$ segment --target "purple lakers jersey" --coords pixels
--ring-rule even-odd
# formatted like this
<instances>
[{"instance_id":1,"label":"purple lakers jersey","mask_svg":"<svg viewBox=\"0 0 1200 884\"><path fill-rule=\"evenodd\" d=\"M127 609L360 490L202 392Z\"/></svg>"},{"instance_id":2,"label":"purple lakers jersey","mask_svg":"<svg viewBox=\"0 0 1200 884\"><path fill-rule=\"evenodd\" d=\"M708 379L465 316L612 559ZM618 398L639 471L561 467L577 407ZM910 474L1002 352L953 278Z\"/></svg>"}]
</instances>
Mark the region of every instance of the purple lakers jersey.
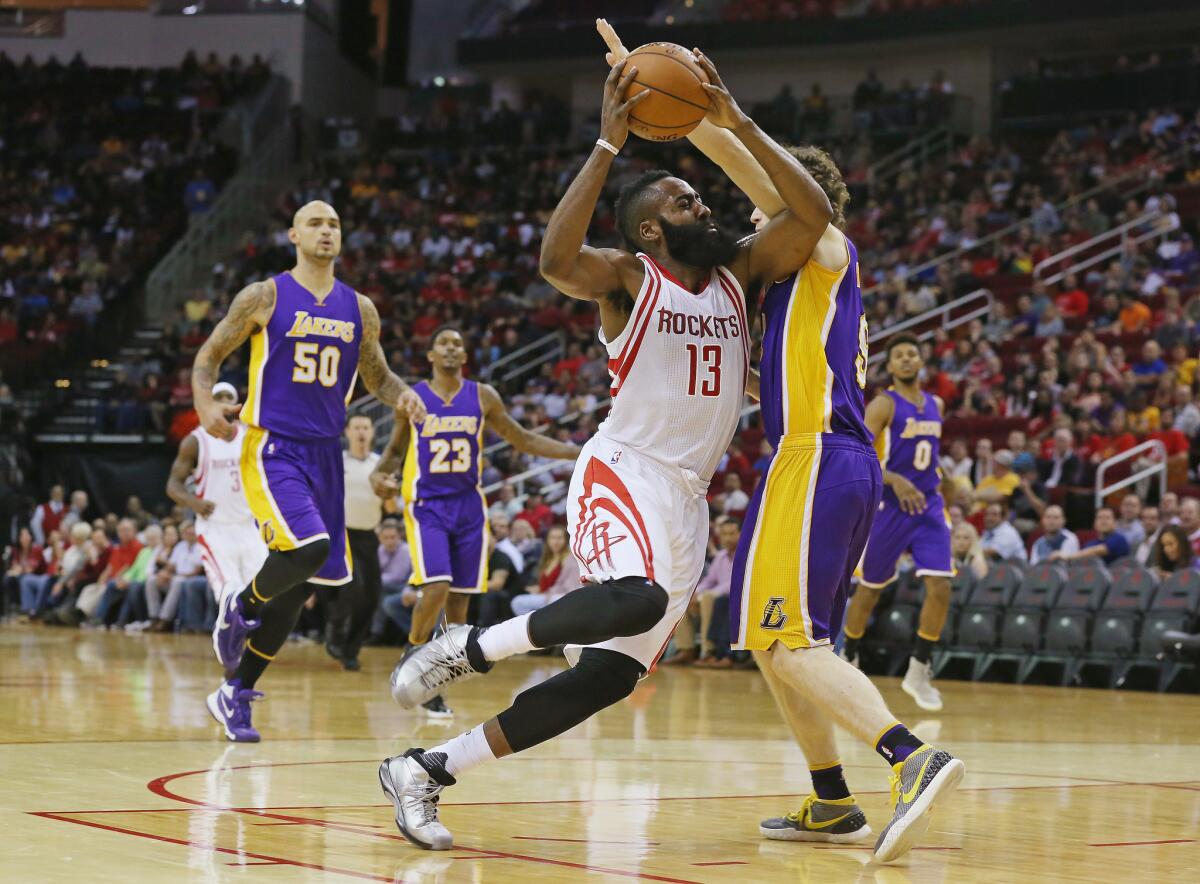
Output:
<instances>
[{"instance_id":1,"label":"purple lakers jersey","mask_svg":"<svg viewBox=\"0 0 1200 884\"><path fill-rule=\"evenodd\" d=\"M890 388L885 393L894 401L894 413L889 427L875 442L884 469L903 476L924 494L931 495L938 490L941 477L939 465L940 445L943 424L937 401L932 395L924 394L923 406L916 406L894 389ZM885 492L885 499L892 493L889 487Z\"/></svg>"},{"instance_id":2,"label":"purple lakers jersey","mask_svg":"<svg viewBox=\"0 0 1200 884\"><path fill-rule=\"evenodd\" d=\"M845 268L836 272L809 260L796 274L769 286L763 302L764 332L760 370L760 390L764 430L770 442L777 446L782 437L826 433L846 434L870 445L872 437L864 422L867 361L867 325L860 288L857 252L851 240L844 238L850 259Z\"/></svg>"},{"instance_id":3,"label":"purple lakers jersey","mask_svg":"<svg viewBox=\"0 0 1200 884\"><path fill-rule=\"evenodd\" d=\"M465 379L460 390L448 401L444 400L423 380L413 388L425 404L428 413L423 423L412 425L402 478L402 494L407 503L477 491L481 472L482 444L484 419L478 383Z\"/></svg>"},{"instance_id":4,"label":"purple lakers jersey","mask_svg":"<svg viewBox=\"0 0 1200 884\"><path fill-rule=\"evenodd\" d=\"M344 430L346 407L353 392L357 372L361 334L361 319L356 291L337 279L323 304L287 272L274 277L276 296L273 312L265 327L252 336L247 399L240 416L248 425L299 440L339 438Z\"/></svg>"}]
</instances>

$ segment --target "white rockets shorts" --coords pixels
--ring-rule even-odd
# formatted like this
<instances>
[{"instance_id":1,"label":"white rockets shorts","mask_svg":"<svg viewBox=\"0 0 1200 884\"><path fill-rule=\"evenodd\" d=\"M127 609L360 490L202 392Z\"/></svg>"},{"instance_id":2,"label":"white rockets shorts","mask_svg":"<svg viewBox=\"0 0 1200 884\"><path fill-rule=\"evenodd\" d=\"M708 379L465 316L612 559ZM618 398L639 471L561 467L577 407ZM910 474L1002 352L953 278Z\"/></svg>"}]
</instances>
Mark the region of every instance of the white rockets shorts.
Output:
<instances>
[{"instance_id":1,"label":"white rockets shorts","mask_svg":"<svg viewBox=\"0 0 1200 884\"><path fill-rule=\"evenodd\" d=\"M583 446L572 477L567 500L568 535L572 550L585 581L600 582L628 577L644 577L662 586L670 594L666 614L653 629L636 636L616 638L591 646L616 651L636 659L648 671L661 656L702 575L710 530L706 483L690 471L672 468L597 434ZM567 646L565 655L572 666L577 662L581 646Z\"/></svg>"},{"instance_id":2,"label":"white rockets shorts","mask_svg":"<svg viewBox=\"0 0 1200 884\"><path fill-rule=\"evenodd\" d=\"M197 531L205 573L212 591L219 602L226 591L239 592L248 586L261 568L268 553L267 547L253 521L246 524L213 523L197 520Z\"/></svg>"}]
</instances>

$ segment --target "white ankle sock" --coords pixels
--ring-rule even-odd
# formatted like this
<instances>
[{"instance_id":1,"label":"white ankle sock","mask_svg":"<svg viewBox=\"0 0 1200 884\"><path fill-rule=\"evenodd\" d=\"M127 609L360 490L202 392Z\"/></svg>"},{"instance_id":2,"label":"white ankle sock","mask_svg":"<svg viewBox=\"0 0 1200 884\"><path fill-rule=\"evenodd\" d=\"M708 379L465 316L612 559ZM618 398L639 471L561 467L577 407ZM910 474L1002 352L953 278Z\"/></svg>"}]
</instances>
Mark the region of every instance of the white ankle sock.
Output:
<instances>
[{"instance_id":1,"label":"white ankle sock","mask_svg":"<svg viewBox=\"0 0 1200 884\"><path fill-rule=\"evenodd\" d=\"M487 629L479 638L479 644L485 658L490 662L501 660L519 653L527 653L537 648L530 640L528 634L528 622L531 615L525 614L508 620Z\"/></svg>"},{"instance_id":2,"label":"white ankle sock","mask_svg":"<svg viewBox=\"0 0 1200 884\"><path fill-rule=\"evenodd\" d=\"M431 753L439 752L446 754L445 768L450 775L456 777L466 771L496 758L484 734L483 725L479 725L469 731L427 751Z\"/></svg>"}]
</instances>

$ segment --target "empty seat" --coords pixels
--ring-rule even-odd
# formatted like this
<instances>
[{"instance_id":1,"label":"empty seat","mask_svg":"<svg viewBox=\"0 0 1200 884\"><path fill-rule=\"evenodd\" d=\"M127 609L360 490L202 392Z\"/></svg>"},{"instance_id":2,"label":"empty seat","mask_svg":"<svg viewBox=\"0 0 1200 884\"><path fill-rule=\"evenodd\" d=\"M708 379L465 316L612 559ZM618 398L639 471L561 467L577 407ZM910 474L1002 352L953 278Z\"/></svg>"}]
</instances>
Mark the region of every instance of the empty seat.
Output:
<instances>
[{"instance_id":1,"label":"empty seat","mask_svg":"<svg viewBox=\"0 0 1200 884\"><path fill-rule=\"evenodd\" d=\"M1112 577L1102 563L1092 561L1083 566L1072 568L1068 573L1067 583L1061 590L1055 605L1055 610L1096 611L1102 607L1111 588Z\"/></svg>"},{"instance_id":2,"label":"empty seat","mask_svg":"<svg viewBox=\"0 0 1200 884\"><path fill-rule=\"evenodd\" d=\"M1041 611L1053 608L1063 588L1068 583L1068 572L1064 566L1054 563L1041 563L1025 573L1010 606L1014 609Z\"/></svg>"},{"instance_id":3,"label":"empty seat","mask_svg":"<svg viewBox=\"0 0 1200 884\"><path fill-rule=\"evenodd\" d=\"M1131 611L1140 613L1149 609L1160 581L1155 573L1139 565L1132 565L1113 573L1113 584L1104 604L1105 609L1116 611Z\"/></svg>"},{"instance_id":4,"label":"empty seat","mask_svg":"<svg viewBox=\"0 0 1200 884\"><path fill-rule=\"evenodd\" d=\"M969 604L970 608L990 607L1005 608L1009 606L1021 583L1023 576L1022 570L1014 564L1007 562L993 564L988 572L978 583L972 593Z\"/></svg>"},{"instance_id":5,"label":"empty seat","mask_svg":"<svg viewBox=\"0 0 1200 884\"><path fill-rule=\"evenodd\" d=\"M951 608L957 610L962 608L968 603L976 583L973 573L968 569L964 568L959 570L957 574L951 581Z\"/></svg>"}]
</instances>

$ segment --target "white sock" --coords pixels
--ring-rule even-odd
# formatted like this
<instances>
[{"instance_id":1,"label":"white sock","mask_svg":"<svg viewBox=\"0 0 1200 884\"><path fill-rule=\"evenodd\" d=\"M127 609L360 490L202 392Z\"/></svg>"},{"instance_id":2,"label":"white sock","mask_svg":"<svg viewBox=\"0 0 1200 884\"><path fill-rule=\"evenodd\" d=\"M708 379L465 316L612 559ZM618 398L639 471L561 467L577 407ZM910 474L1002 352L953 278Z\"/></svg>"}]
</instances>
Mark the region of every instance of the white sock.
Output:
<instances>
[{"instance_id":1,"label":"white sock","mask_svg":"<svg viewBox=\"0 0 1200 884\"><path fill-rule=\"evenodd\" d=\"M446 755L445 769L452 776L456 777L466 771L496 758L484 734L483 725L479 725L469 731L427 751L431 753L442 753Z\"/></svg>"},{"instance_id":2,"label":"white sock","mask_svg":"<svg viewBox=\"0 0 1200 884\"><path fill-rule=\"evenodd\" d=\"M488 629L479 637L479 644L486 660L493 662L521 653L527 653L537 648L530 640L528 633L528 622L531 615L527 614L512 618Z\"/></svg>"}]
</instances>

